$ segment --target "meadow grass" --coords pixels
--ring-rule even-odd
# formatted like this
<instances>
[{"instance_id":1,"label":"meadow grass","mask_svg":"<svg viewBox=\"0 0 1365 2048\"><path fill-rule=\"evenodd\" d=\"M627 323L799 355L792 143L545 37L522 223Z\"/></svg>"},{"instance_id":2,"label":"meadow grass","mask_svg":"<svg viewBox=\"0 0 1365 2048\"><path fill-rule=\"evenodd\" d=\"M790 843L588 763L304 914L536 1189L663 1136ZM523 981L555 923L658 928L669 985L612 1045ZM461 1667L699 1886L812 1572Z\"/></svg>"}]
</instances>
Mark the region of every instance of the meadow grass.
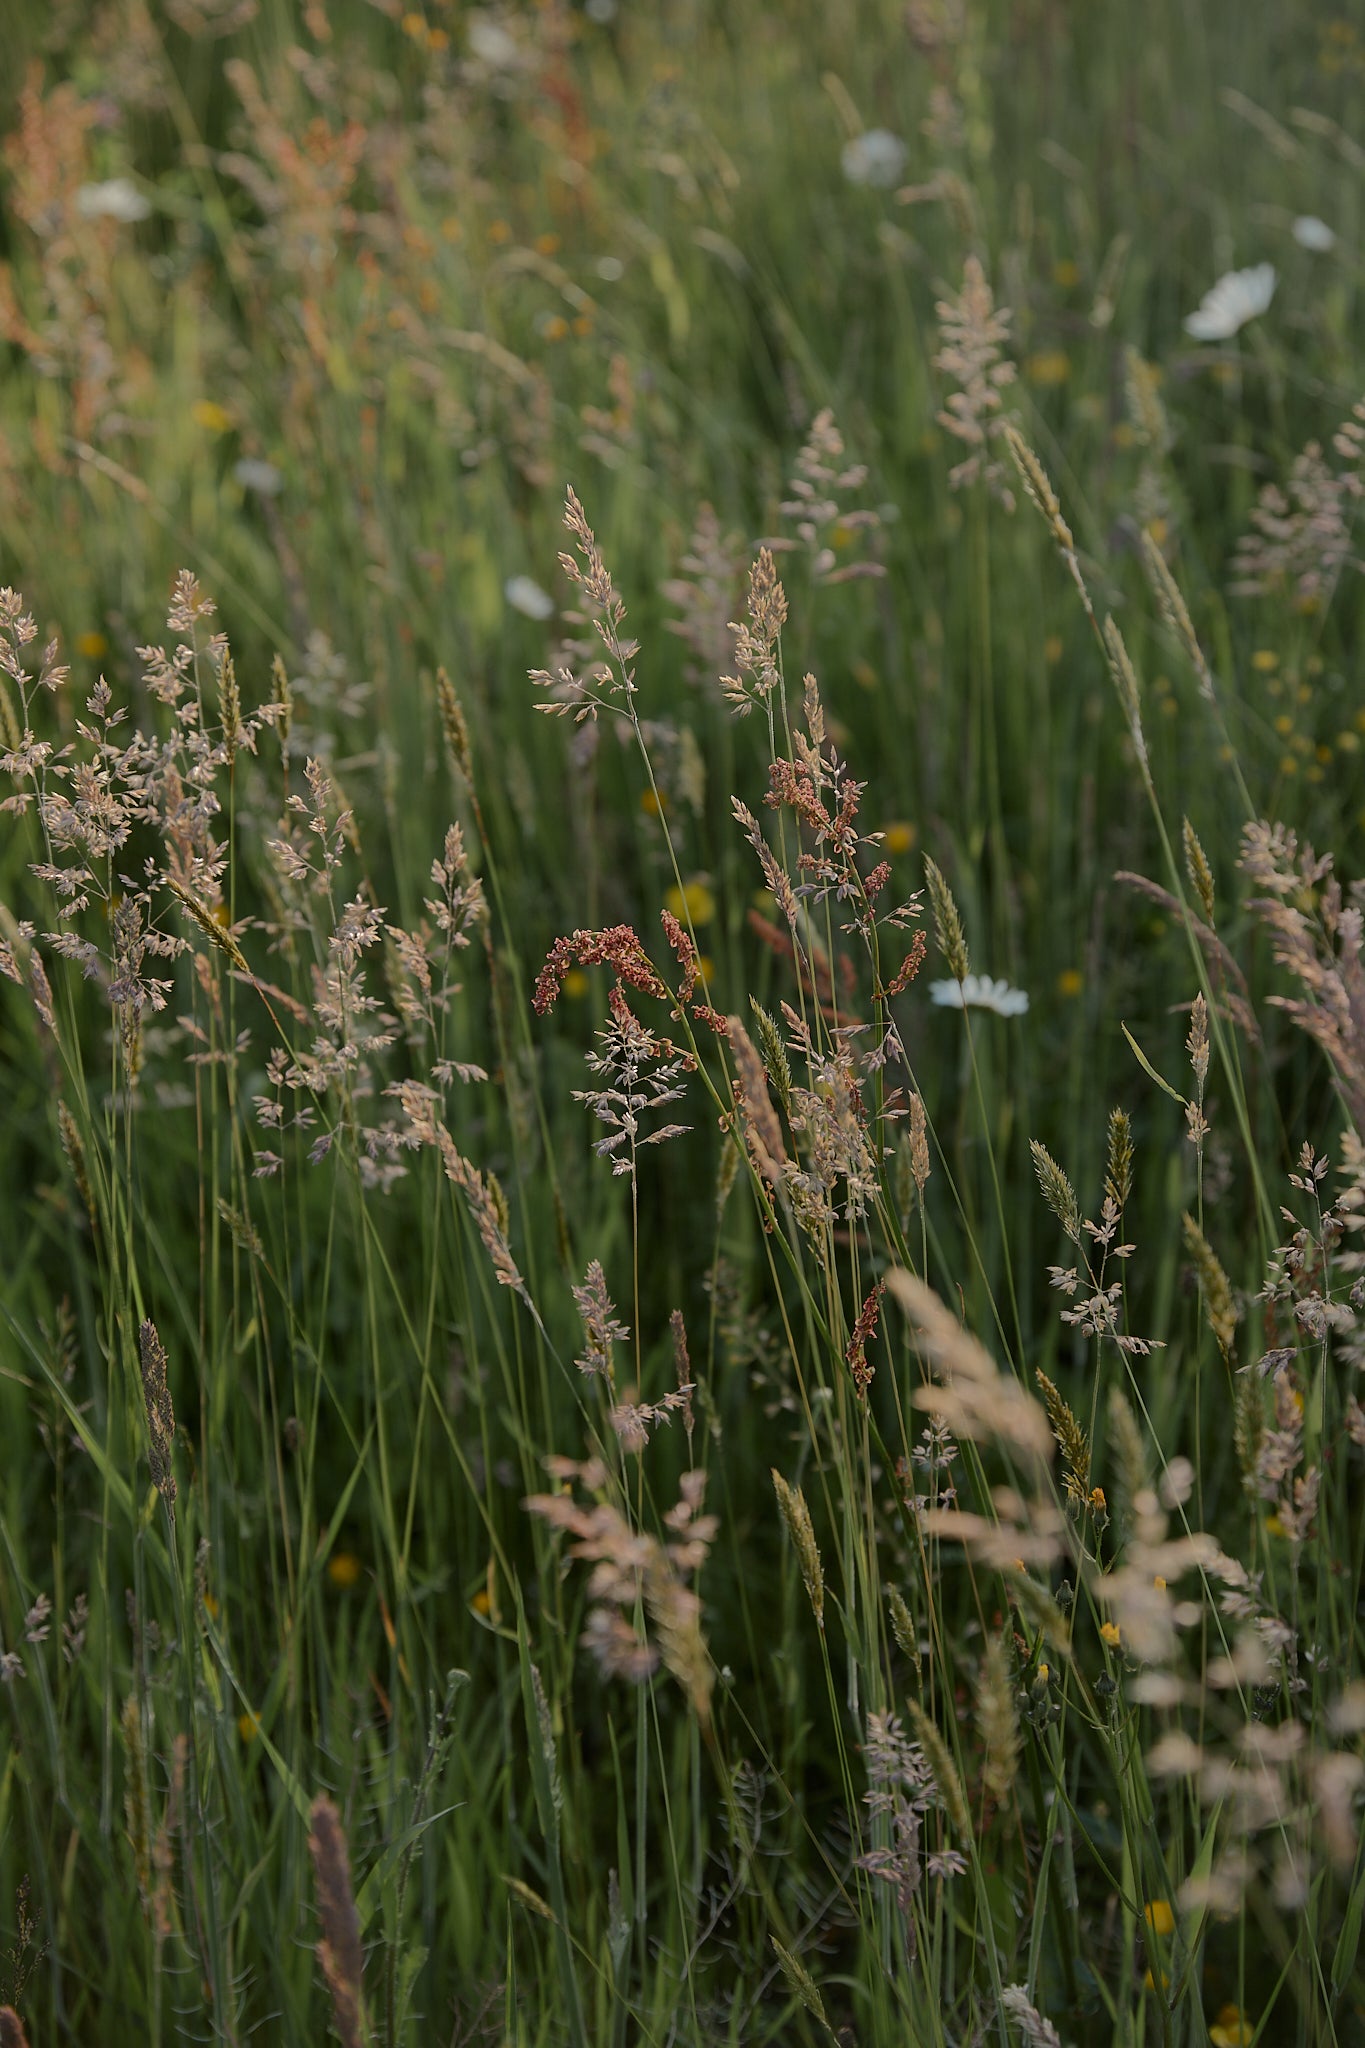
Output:
<instances>
[{"instance_id":1,"label":"meadow grass","mask_svg":"<svg viewBox=\"0 0 1365 2048\"><path fill-rule=\"evenodd\" d=\"M1365 993L1355 875L1365 823L1355 514L1365 483L1358 312L1365 38L1346 11L915 0L472 9L386 0L16 0L0 107L0 1043L7 1192L0 1206L0 2044L46 2041L1191 2044L1365 2041L1362 1640ZM1276 269L1223 289L1224 334L1184 326L1224 272Z\"/></svg>"}]
</instances>

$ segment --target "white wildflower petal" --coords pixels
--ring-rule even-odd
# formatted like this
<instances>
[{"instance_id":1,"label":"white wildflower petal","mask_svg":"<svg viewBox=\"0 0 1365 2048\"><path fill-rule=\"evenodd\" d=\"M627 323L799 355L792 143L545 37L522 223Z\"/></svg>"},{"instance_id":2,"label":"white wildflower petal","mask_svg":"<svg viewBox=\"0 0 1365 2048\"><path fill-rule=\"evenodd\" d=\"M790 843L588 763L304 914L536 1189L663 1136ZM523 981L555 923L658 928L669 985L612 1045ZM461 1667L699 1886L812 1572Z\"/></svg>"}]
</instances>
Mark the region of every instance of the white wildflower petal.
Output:
<instances>
[{"instance_id":1,"label":"white wildflower petal","mask_svg":"<svg viewBox=\"0 0 1365 2048\"><path fill-rule=\"evenodd\" d=\"M1014 988L1005 980L970 973L964 981L941 981L930 984L930 999L936 1006L959 1009L976 1008L988 1010L1003 1017L1024 1015L1029 1009L1029 996L1025 991Z\"/></svg>"},{"instance_id":2,"label":"white wildflower petal","mask_svg":"<svg viewBox=\"0 0 1365 2048\"><path fill-rule=\"evenodd\" d=\"M1277 281L1274 265L1266 262L1246 269L1226 273L1206 294L1198 310L1185 319L1185 331L1198 341L1230 340L1248 321L1266 312L1273 298Z\"/></svg>"},{"instance_id":3,"label":"white wildflower petal","mask_svg":"<svg viewBox=\"0 0 1365 2048\"><path fill-rule=\"evenodd\" d=\"M109 218L125 223L134 223L148 218L152 211L151 203L129 178L121 177L106 181L81 185L76 194L76 209L83 218Z\"/></svg>"},{"instance_id":4,"label":"white wildflower petal","mask_svg":"<svg viewBox=\"0 0 1365 2048\"><path fill-rule=\"evenodd\" d=\"M504 587L504 595L507 602L513 609L534 620L541 621L551 618L556 608L554 599L528 575L516 575L507 580Z\"/></svg>"},{"instance_id":5,"label":"white wildflower petal","mask_svg":"<svg viewBox=\"0 0 1365 2048\"><path fill-rule=\"evenodd\" d=\"M1293 221L1291 230L1294 240L1304 249L1318 253L1326 253L1334 248L1337 238L1333 229L1317 216L1299 216Z\"/></svg>"},{"instance_id":6,"label":"white wildflower petal","mask_svg":"<svg viewBox=\"0 0 1365 2048\"><path fill-rule=\"evenodd\" d=\"M897 184L902 176L907 158L906 146L900 138L888 130L876 128L864 132L846 143L841 154L842 175L852 184L888 188Z\"/></svg>"},{"instance_id":7,"label":"white wildflower petal","mask_svg":"<svg viewBox=\"0 0 1365 2048\"><path fill-rule=\"evenodd\" d=\"M234 479L245 489L264 496L276 496L282 491L284 480L283 475L275 465L261 458L245 457L234 463L233 472Z\"/></svg>"}]
</instances>

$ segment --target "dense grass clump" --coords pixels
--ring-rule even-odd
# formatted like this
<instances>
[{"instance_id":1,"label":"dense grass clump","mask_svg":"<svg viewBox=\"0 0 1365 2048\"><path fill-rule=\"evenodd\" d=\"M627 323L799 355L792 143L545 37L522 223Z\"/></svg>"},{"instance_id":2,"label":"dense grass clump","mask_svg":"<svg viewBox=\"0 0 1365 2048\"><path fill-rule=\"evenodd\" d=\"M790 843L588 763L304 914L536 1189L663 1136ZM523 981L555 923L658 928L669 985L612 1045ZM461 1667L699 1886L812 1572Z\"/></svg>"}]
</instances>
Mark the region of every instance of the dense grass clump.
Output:
<instances>
[{"instance_id":1,"label":"dense grass clump","mask_svg":"<svg viewBox=\"0 0 1365 2048\"><path fill-rule=\"evenodd\" d=\"M1365 159L1352 136L1365 39L1347 12L955 1L401 8L398 0L17 0L0 100L0 1104L8 1187L0 1212L0 2041L408 2043L1316 2044L1364 2042L1365 1039L1358 506L1365 489L1359 246Z\"/></svg>"}]
</instances>

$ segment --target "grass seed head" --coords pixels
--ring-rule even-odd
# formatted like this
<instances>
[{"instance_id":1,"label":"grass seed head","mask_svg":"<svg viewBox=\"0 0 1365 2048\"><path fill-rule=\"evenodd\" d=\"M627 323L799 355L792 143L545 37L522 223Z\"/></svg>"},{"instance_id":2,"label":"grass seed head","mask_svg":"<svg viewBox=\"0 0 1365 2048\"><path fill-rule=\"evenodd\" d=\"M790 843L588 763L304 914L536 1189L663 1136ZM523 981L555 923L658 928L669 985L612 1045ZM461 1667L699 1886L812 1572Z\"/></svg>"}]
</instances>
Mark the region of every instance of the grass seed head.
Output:
<instances>
[{"instance_id":1,"label":"grass seed head","mask_svg":"<svg viewBox=\"0 0 1365 2048\"><path fill-rule=\"evenodd\" d=\"M926 855L924 864L934 923L936 942L954 979L962 984L969 978L969 955L961 921L953 895L937 863Z\"/></svg>"}]
</instances>

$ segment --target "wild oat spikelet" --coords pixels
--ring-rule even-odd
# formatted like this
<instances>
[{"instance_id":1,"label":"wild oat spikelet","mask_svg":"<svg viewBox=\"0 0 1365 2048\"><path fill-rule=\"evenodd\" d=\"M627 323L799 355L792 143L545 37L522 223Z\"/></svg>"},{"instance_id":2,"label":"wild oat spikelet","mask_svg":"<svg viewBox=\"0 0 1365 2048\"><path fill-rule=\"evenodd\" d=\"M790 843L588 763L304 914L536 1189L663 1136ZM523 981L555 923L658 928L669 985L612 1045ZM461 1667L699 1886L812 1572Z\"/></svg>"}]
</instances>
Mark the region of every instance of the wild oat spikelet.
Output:
<instances>
[{"instance_id":1,"label":"wild oat spikelet","mask_svg":"<svg viewBox=\"0 0 1365 2048\"><path fill-rule=\"evenodd\" d=\"M98 1220L89 1179L85 1149L75 1120L65 1102L59 1099L57 1112L60 1141L74 1180L90 1221L92 1232L98 1237Z\"/></svg>"},{"instance_id":2,"label":"wild oat spikelet","mask_svg":"<svg viewBox=\"0 0 1365 2048\"><path fill-rule=\"evenodd\" d=\"M987 1639L976 1695L977 1721L986 1752L982 1780L985 1792L997 1808L1008 1802L1017 1772L1021 1747L1015 1684L1011 1672L1007 1637L997 1634Z\"/></svg>"},{"instance_id":3,"label":"wild oat spikelet","mask_svg":"<svg viewBox=\"0 0 1365 2048\"><path fill-rule=\"evenodd\" d=\"M887 1604L890 1615L893 1635L901 1651L913 1661L918 1678L921 1667L919 1644L913 1618L906 1602L898 1587L889 1584L886 1589Z\"/></svg>"},{"instance_id":4,"label":"wild oat spikelet","mask_svg":"<svg viewBox=\"0 0 1365 2048\"><path fill-rule=\"evenodd\" d=\"M1185 817L1182 822L1182 837L1184 860L1187 876L1201 903L1205 919L1210 928L1214 929L1215 889L1212 874L1201 844L1189 818Z\"/></svg>"},{"instance_id":5,"label":"wild oat spikelet","mask_svg":"<svg viewBox=\"0 0 1365 2048\"><path fill-rule=\"evenodd\" d=\"M234 763L244 732L240 692L232 654L225 650L219 684L219 704L224 752L229 768Z\"/></svg>"},{"instance_id":6,"label":"wild oat spikelet","mask_svg":"<svg viewBox=\"0 0 1365 2048\"><path fill-rule=\"evenodd\" d=\"M824 1631L824 1586L823 1569L808 1506L801 1488L791 1486L774 1468L771 1474L780 1510L798 1559L809 1600L819 1628Z\"/></svg>"},{"instance_id":7,"label":"wild oat spikelet","mask_svg":"<svg viewBox=\"0 0 1365 2048\"><path fill-rule=\"evenodd\" d=\"M973 1838L970 1812L962 1783L950 1749L933 1720L916 1701L909 1701L909 1711L916 1735L932 1774L950 1824L964 1848L970 1848Z\"/></svg>"},{"instance_id":8,"label":"wild oat spikelet","mask_svg":"<svg viewBox=\"0 0 1365 2048\"><path fill-rule=\"evenodd\" d=\"M312 1803L309 1848L314 1867L317 1910L323 1934L316 1948L332 1997L335 2026L344 2048L364 2048L366 2029L362 1984L363 1962L359 1921L352 1884L347 1846L337 1807L324 1793Z\"/></svg>"},{"instance_id":9,"label":"wild oat spikelet","mask_svg":"<svg viewBox=\"0 0 1365 2048\"><path fill-rule=\"evenodd\" d=\"M1041 1368L1036 1368L1035 1376L1043 1395L1053 1433L1063 1457L1063 1488L1068 1499L1078 1505L1086 1501L1090 1494L1090 1443L1074 1413L1053 1382Z\"/></svg>"},{"instance_id":10,"label":"wild oat spikelet","mask_svg":"<svg viewBox=\"0 0 1365 2048\"><path fill-rule=\"evenodd\" d=\"M152 1481L169 1510L174 1511L177 1494L172 1458L175 1430L175 1417L166 1374L167 1357L153 1322L148 1317L139 1328L141 1373L148 1430L148 1455Z\"/></svg>"},{"instance_id":11,"label":"wild oat spikelet","mask_svg":"<svg viewBox=\"0 0 1365 2048\"><path fill-rule=\"evenodd\" d=\"M167 875L164 883L183 908L209 939L215 948L224 954L239 971L249 973L248 963L236 940L193 893L176 878Z\"/></svg>"},{"instance_id":12,"label":"wild oat spikelet","mask_svg":"<svg viewBox=\"0 0 1365 2048\"><path fill-rule=\"evenodd\" d=\"M1140 694L1138 680L1121 633L1112 616L1106 616L1103 627L1103 638L1113 679L1139 762L1145 774L1148 766L1148 755L1142 724Z\"/></svg>"},{"instance_id":13,"label":"wild oat spikelet","mask_svg":"<svg viewBox=\"0 0 1365 2048\"><path fill-rule=\"evenodd\" d=\"M1208 701L1214 701L1215 693L1212 675L1197 638L1182 593L1159 547L1150 532L1144 527L1141 536L1141 549L1144 566L1164 623L1180 642L1196 675L1201 695Z\"/></svg>"},{"instance_id":14,"label":"wild oat spikelet","mask_svg":"<svg viewBox=\"0 0 1365 2048\"><path fill-rule=\"evenodd\" d=\"M439 666L436 673L437 693L443 732L452 761L468 783L473 783L472 751L467 723L460 699L444 666Z\"/></svg>"},{"instance_id":15,"label":"wild oat spikelet","mask_svg":"<svg viewBox=\"0 0 1365 2048\"><path fill-rule=\"evenodd\" d=\"M256 1258L264 1258L264 1246L249 1216L236 1208L220 1197L216 1202L217 1213L228 1229L233 1241L241 1250Z\"/></svg>"},{"instance_id":16,"label":"wild oat spikelet","mask_svg":"<svg viewBox=\"0 0 1365 2048\"><path fill-rule=\"evenodd\" d=\"M931 1171L930 1156L927 1135L927 1116L922 1096L917 1092L911 1092L908 1103L908 1163L918 1199L923 1204L924 1191Z\"/></svg>"},{"instance_id":17,"label":"wild oat spikelet","mask_svg":"<svg viewBox=\"0 0 1365 2048\"><path fill-rule=\"evenodd\" d=\"M936 942L954 979L961 983L968 979L969 971L968 949L956 904L946 880L936 862L926 855L924 865L934 923Z\"/></svg>"},{"instance_id":18,"label":"wild oat spikelet","mask_svg":"<svg viewBox=\"0 0 1365 2048\"><path fill-rule=\"evenodd\" d=\"M798 1958L773 1935L770 1939L784 1977L793 1993L831 2039L835 2038L827 2016L819 1990Z\"/></svg>"},{"instance_id":19,"label":"wild oat spikelet","mask_svg":"<svg viewBox=\"0 0 1365 2048\"><path fill-rule=\"evenodd\" d=\"M1047 524L1059 549L1066 555L1074 554L1074 541L1049 478L1034 450L1012 423L1006 423L1002 430L1003 437L1016 466L1027 495Z\"/></svg>"},{"instance_id":20,"label":"wild oat spikelet","mask_svg":"<svg viewBox=\"0 0 1365 2048\"><path fill-rule=\"evenodd\" d=\"M1077 1198L1066 1174L1038 1140L1030 1140L1030 1149L1043 1196L1070 1240L1079 1246L1081 1242L1081 1217Z\"/></svg>"},{"instance_id":21,"label":"wild oat spikelet","mask_svg":"<svg viewBox=\"0 0 1365 2048\"><path fill-rule=\"evenodd\" d=\"M1207 1321L1226 1363L1231 1367L1233 1363L1233 1349L1238 1318L1229 1281L1214 1251L1193 1217L1186 1211L1182 1217L1186 1248L1194 1263L1203 1289Z\"/></svg>"},{"instance_id":22,"label":"wild oat spikelet","mask_svg":"<svg viewBox=\"0 0 1365 2048\"><path fill-rule=\"evenodd\" d=\"M776 1022L757 1000L751 996L750 1007L755 1019L764 1067L784 1113L790 1116L792 1079L786 1047Z\"/></svg>"}]
</instances>

